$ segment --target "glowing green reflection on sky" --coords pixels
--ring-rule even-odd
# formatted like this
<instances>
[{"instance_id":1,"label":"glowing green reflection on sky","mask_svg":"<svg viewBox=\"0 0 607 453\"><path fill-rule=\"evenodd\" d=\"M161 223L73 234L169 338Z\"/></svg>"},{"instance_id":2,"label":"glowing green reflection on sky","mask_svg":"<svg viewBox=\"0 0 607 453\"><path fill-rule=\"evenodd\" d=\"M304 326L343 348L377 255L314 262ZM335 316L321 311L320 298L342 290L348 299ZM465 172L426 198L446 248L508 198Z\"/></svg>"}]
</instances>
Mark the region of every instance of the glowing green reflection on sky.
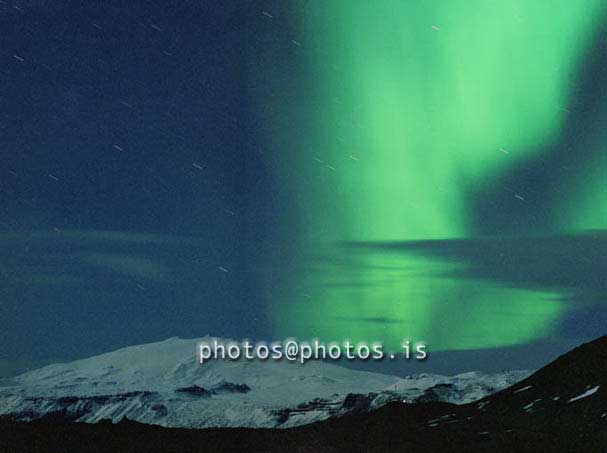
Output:
<instances>
[{"instance_id":1,"label":"glowing green reflection on sky","mask_svg":"<svg viewBox=\"0 0 607 453\"><path fill-rule=\"evenodd\" d=\"M339 257L339 261L312 261L298 272L287 300L279 300L273 309L278 333L309 338L315 336L325 339L383 340L393 347L404 338L428 341L433 350L494 347L523 343L549 334L564 308L556 295L440 276L452 266L402 254L372 253L350 256L326 244L342 241L445 239L470 236L469 188L487 182L530 158L556 137L564 123L574 79L604 14L603 1L454 0L450 1L340 1L312 2L306 9L305 31L310 43L307 52L313 89L310 105L300 106L312 120L298 168L303 177L293 179L291 189L305 194L300 208L306 220L305 242L313 255ZM606 199L599 168L587 186L575 189L559 229L606 227L599 204ZM604 196L593 200L598 189Z\"/></svg>"}]
</instances>

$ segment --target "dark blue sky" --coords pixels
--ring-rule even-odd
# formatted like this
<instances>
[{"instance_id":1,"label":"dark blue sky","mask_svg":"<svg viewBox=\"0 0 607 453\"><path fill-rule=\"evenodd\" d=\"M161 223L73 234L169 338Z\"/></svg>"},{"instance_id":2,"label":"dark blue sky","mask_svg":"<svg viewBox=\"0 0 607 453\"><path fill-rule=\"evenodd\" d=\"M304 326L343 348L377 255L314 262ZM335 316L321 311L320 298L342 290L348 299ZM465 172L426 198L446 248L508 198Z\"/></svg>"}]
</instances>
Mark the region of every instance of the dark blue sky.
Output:
<instances>
[{"instance_id":1,"label":"dark blue sky","mask_svg":"<svg viewBox=\"0 0 607 453\"><path fill-rule=\"evenodd\" d=\"M166 234L223 236L238 224L221 213L241 210L241 187L247 185L244 156L255 152L254 136L243 134L248 110L243 75L243 50L242 17L228 7L183 4L183 8L165 8L163 2L139 2L146 7L118 2L82 6L77 2L59 2L63 7L43 4L5 12L2 16L4 64L2 68L3 134L3 179L10 207L4 222L21 230L59 228L137 230Z\"/></svg>"},{"instance_id":2,"label":"dark blue sky","mask_svg":"<svg viewBox=\"0 0 607 453\"><path fill-rule=\"evenodd\" d=\"M261 7L239 2L58 2L5 2L0 13L2 59L0 97L3 106L0 124L1 230L12 234L3 240L2 317L4 328L0 357L32 359L63 358L93 354L114 347L176 335L199 336L210 332L223 335L269 335L256 288L255 267L244 265L274 253L262 245L275 235L274 226L288 205L262 162L250 92L245 50L259 29L262 38L268 39ZM143 242L133 246L133 233L144 233ZM51 232L36 240L28 234L36 231ZM103 231L119 232L105 240Z\"/></svg>"},{"instance_id":3,"label":"dark blue sky","mask_svg":"<svg viewBox=\"0 0 607 453\"><path fill-rule=\"evenodd\" d=\"M269 339L272 333L265 296L268 283L280 287L299 263L296 237L300 220L294 210L297 195L285 190L264 144L264 137L285 120L270 107L306 94L305 64L293 43L293 23L285 2L117 1L94 2L27 0L0 3L0 321L0 375L16 367L87 356L131 344L160 340L171 336L196 337L207 335ZM600 333L603 316L584 309L564 323L565 338L527 348L527 355L515 348L496 351L444 353L417 371L463 371L474 368L516 368L536 366L584 338ZM489 234L512 219L501 198L502 186L527 185L556 199L559 191L551 170L576 163L566 151L523 172L513 171L495 184L474 206L478 234ZM583 76L579 101L604 114L596 100L597 81L604 80L605 64ZM468 259L479 265L475 278L491 278L505 269L446 247L447 259ZM564 151L576 146L576 124L588 121L583 115L572 118L561 139ZM543 232L551 217L547 214L528 223ZM421 245L430 255L438 253L433 246ZM592 279L591 290L605 290ZM272 98L267 104L258 102L264 95ZM285 143L281 153L295 152Z\"/></svg>"}]
</instances>

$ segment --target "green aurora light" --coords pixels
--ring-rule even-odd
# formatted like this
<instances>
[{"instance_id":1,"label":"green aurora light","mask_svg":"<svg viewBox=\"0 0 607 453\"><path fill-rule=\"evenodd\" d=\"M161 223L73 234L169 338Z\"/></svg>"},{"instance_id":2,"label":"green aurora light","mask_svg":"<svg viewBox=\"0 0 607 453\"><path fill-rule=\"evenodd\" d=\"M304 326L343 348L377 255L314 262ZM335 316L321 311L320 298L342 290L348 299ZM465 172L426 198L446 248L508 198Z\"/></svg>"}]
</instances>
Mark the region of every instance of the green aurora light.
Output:
<instances>
[{"instance_id":1,"label":"green aurora light","mask_svg":"<svg viewBox=\"0 0 607 453\"><path fill-rule=\"evenodd\" d=\"M295 107L308 122L297 174L290 176L290 190L303 195L298 208L306 226L299 241L307 251L289 286L271 306L277 335L327 340L384 341L387 347L396 349L402 339L425 340L432 350L484 348L522 344L551 334L565 309L558 293L511 288L485 282L448 278L448 271L456 265L401 253L345 251L334 244L344 241L426 240L471 237L468 188L482 185L533 157L557 136L564 122L577 72L605 16L604 0L569 1L487 0L420 1L384 0L378 2L337 0L307 3L302 14L308 46L304 48L313 89L308 102ZM607 228L605 165L597 166L584 185L568 191L568 208L555 230ZM595 145L605 148L606 139Z\"/></svg>"}]
</instances>

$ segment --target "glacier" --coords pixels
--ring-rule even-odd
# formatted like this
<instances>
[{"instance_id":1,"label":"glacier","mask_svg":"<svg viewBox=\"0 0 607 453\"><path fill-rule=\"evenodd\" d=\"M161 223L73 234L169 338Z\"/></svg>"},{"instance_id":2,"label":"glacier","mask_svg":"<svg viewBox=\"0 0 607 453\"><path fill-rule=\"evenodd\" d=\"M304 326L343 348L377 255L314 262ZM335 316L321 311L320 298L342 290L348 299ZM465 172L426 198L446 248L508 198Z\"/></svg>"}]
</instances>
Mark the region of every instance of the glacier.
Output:
<instances>
[{"instance_id":1,"label":"glacier","mask_svg":"<svg viewBox=\"0 0 607 453\"><path fill-rule=\"evenodd\" d=\"M49 365L9 379L0 379L0 416L20 420L30 420L53 417L80 422L120 421L125 417L131 420L168 427L204 428L211 427L291 427L310 423L353 412L372 410L394 400L410 404L427 401L442 401L460 404L471 402L510 386L530 375L529 371L521 370L490 374L473 372L450 376L423 374L402 377L351 369L323 361L310 361L303 364L286 361L215 360L200 364L196 355L197 344L209 338L183 339L175 337L159 342L127 347L111 352L71 362Z\"/></svg>"}]
</instances>

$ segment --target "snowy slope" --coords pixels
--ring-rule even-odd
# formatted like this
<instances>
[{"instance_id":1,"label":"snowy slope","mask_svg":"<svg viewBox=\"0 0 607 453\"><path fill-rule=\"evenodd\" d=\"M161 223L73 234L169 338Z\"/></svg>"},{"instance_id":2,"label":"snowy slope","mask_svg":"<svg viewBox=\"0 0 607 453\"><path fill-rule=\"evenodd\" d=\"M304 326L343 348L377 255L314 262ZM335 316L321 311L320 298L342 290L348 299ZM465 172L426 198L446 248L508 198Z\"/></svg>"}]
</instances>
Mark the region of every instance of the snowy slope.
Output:
<instances>
[{"instance_id":1,"label":"snowy slope","mask_svg":"<svg viewBox=\"0 0 607 453\"><path fill-rule=\"evenodd\" d=\"M117 422L124 417L142 422L178 427L243 426L256 427L295 426L358 410L367 410L395 400L436 400L463 403L477 399L513 384L527 376L528 372L514 372L492 375L471 373L450 377L426 374L404 378L382 374L351 370L330 363L309 361L303 365L286 361L209 361L201 365L196 359L196 346L202 339L171 339L161 342L129 347L105 354L69 363L52 365L0 382L0 413L25 420L54 415L78 421L96 422L106 418Z\"/></svg>"}]
</instances>

